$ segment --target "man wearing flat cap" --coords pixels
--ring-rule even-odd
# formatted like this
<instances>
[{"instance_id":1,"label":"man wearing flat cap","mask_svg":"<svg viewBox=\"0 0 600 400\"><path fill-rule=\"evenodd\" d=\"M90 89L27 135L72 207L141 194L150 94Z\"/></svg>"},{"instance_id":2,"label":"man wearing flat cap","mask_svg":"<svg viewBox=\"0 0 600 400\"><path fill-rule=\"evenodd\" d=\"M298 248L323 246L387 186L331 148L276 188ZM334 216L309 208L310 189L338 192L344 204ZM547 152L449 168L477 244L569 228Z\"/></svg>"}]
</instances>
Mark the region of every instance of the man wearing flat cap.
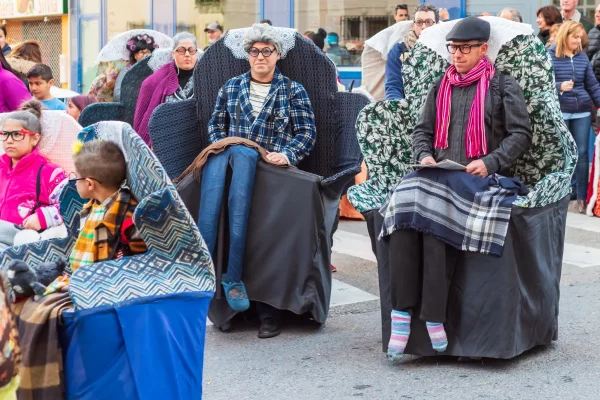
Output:
<instances>
[{"instance_id":1,"label":"man wearing flat cap","mask_svg":"<svg viewBox=\"0 0 600 400\"><path fill-rule=\"evenodd\" d=\"M210 45L205 48L205 50L211 45L221 38L223 34L223 29L220 25L216 23L212 23L207 26L204 30L208 37L209 44Z\"/></svg>"},{"instance_id":2,"label":"man wearing flat cap","mask_svg":"<svg viewBox=\"0 0 600 400\"><path fill-rule=\"evenodd\" d=\"M498 74L486 56L490 34L490 23L477 17L468 17L456 23L446 38L448 50L452 56L452 62L440 82L436 83L429 93L419 121L413 131L413 150L417 161L422 165L435 164L443 160L449 160L463 165L471 176L461 172L451 173L426 170L416 172L403 180L389 197L381 212L384 217L381 238L388 237L392 311L391 335L387 354L392 360L402 357L410 336L411 317L415 316L425 323L434 352L445 352L449 343L445 327L449 289L461 250L476 251L475 246L465 248L463 240L471 244L469 233L482 225L492 225L495 215L486 204L499 204L501 199L494 191L481 191L489 182L486 178L493 173L510 174L510 168L530 147L532 136L526 104L520 87L512 77ZM475 225L470 209L484 215ZM462 229L467 232L463 239L452 239ZM447 218L455 210L459 210L455 215L458 219ZM460 220L460 213L467 213L468 219ZM477 200L478 196L485 199L485 204Z\"/></svg>"},{"instance_id":3,"label":"man wearing flat cap","mask_svg":"<svg viewBox=\"0 0 600 400\"><path fill-rule=\"evenodd\" d=\"M413 151L417 162L424 164L432 164L447 159L466 166L466 172L483 177L496 173L507 175L511 167L528 149L531 143L532 136L526 104L521 90L514 78L506 75L500 76L486 56L490 34L490 23L478 17L468 17L457 22L446 38L448 42L447 48L452 57L452 63L439 83L435 84L428 96L420 119L414 129L413 138Z\"/></svg>"}]
</instances>

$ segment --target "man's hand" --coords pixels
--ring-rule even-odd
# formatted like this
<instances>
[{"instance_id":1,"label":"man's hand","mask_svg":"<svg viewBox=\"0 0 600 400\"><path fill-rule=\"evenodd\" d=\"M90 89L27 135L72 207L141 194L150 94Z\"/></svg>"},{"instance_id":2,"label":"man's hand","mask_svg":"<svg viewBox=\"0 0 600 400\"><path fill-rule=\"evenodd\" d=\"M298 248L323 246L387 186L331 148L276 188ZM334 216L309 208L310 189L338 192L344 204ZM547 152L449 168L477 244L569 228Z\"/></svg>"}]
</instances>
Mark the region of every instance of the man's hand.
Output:
<instances>
[{"instance_id":1,"label":"man's hand","mask_svg":"<svg viewBox=\"0 0 600 400\"><path fill-rule=\"evenodd\" d=\"M565 81L561 83L560 88L561 92L566 92L572 90L574 86L574 82L571 80L569 81Z\"/></svg>"},{"instance_id":2,"label":"man's hand","mask_svg":"<svg viewBox=\"0 0 600 400\"><path fill-rule=\"evenodd\" d=\"M23 222L23 228L27 229L31 229L36 231L40 231L41 229L41 225L38 217L35 213L27 217Z\"/></svg>"},{"instance_id":3,"label":"man's hand","mask_svg":"<svg viewBox=\"0 0 600 400\"><path fill-rule=\"evenodd\" d=\"M268 153L266 158L271 162L277 165L288 165L288 161L286 157L283 153L276 153L270 152L272 153Z\"/></svg>"},{"instance_id":4,"label":"man's hand","mask_svg":"<svg viewBox=\"0 0 600 400\"><path fill-rule=\"evenodd\" d=\"M483 161L479 160L475 160L466 166L466 172L470 174L476 175L480 177L485 178L488 176L488 172L486 167Z\"/></svg>"},{"instance_id":5,"label":"man's hand","mask_svg":"<svg viewBox=\"0 0 600 400\"><path fill-rule=\"evenodd\" d=\"M437 164L437 163L433 157L429 156L426 156L428 157L423 158L420 163L422 165L433 165Z\"/></svg>"},{"instance_id":6,"label":"man's hand","mask_svg":"<svg viewBox=\"0 0 600 400\"><path fill-rule=\"evenodd\" d=\"M444 8L440 8L439 11L439 17L441 21L446 21L450 19L450 16L448 10Z\"/></svg>"}]
</instances>

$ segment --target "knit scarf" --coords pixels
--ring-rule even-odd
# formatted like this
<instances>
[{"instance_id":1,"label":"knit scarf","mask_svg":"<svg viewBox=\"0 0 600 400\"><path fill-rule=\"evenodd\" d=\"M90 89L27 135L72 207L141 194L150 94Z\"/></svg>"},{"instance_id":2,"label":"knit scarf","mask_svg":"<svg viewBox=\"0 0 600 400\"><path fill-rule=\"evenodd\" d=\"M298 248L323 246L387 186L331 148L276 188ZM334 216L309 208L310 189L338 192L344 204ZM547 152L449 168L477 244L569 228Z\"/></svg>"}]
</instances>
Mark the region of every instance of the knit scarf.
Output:
<instances>
[{"instance_id":1,"label":"knit scarf","mask_svg":"<svg viewBox=\"0 0 600 400\"><path fill-rule=\"evenodd\" d=\"M453 64L449 67L441 82L437 99L437 106L435 140L434 148L439 149L446 149L448 146L448 134L450 117L452 86L467 87L478 81L475 97L470 110L466 136L466 152L468 158L476 158L487 154L487 142L485 134L484 107L485 97L489 87L490 82L495 73L495 68L484 56L467 75L461 76Z\"/></svg>"}]
</instances>

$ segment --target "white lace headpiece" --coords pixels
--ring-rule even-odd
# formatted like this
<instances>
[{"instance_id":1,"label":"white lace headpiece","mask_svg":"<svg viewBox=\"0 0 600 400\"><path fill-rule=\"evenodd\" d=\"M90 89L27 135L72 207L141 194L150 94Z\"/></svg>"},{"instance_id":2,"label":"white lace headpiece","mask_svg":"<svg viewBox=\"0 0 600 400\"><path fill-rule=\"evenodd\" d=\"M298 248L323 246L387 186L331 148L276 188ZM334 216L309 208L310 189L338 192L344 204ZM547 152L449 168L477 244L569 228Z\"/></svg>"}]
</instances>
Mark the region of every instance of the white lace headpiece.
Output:
<instances>
[{"instance_id":1,"label":"white lace headpiece","mask_svg":"<svg viewBox=\"0 0 600 400\"><path fill-rule=\"evenodd\" d=\"M491 62L494 63L502 46L516 37L520 35L530 35L534 33L531 25L510 21L503 18L495 17L479 17L491 23L491 31L490 38L488 41L488 50L487 55ZM459 20L452 21L441 23L425 30L421 34L418 41L434 51L449 61L451 60L450 54L447 50L445 37Z\"/></svg>"},{"instance_id":2,"label":"white lace headpiece","mask_svg":"<svg viewBox=\"0 0 600 400\"><path fill-rule=\"evenodd\" d=\"M381 31L365 42L365 45L370 47L376 50L380 53L383 60L387 60L387 56L390 50L398 43L403 41L413 26L413 21L401 21Z\"/></svg>"},{"instance_id":3,"label":"white lace headpiece","mask_svg":"<svg viewBox=\"0 0 600 400\"><path fill-rule=\"evenodd\" d=\"M251 28L242 28L236 29L229 30L224 39L225 46L230 49L234 57L240 59L247 59L248 55L244 50L243 43L246 32ZM281 59L285 58L287 54L295 45L295 40L296 30L291 28L274 27L273 29L281 36L283 42L283 46L281 54Z\"/></svg>"},{"instance_id":4,"label":"white lace headpiece","mask_svg":"<svg viewBox=\"0 0 600 400\"><path fill-rule=\"evenodd\" d=\"M157 31L145 29L135 29L120 34L108 42L101 50L97 57L96 64L103 62L107 62L119 60L129 60L130 54L127 48L127 43L133 36L145 34L151 36L160 49L167 49L171 50L173 46L173 41L169 36Z\"/></svg>"}]
</instances>

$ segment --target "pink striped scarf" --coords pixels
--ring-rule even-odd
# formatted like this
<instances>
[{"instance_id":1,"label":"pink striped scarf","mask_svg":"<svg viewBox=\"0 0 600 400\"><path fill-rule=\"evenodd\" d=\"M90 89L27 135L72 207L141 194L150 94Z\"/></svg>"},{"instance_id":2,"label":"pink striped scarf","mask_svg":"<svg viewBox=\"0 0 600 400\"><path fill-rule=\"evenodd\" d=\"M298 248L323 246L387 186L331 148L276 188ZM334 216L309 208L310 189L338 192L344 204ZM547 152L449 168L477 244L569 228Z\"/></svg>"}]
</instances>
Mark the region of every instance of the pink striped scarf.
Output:
<instances>
[{"instance_id":1,"label":"pink striped scarf","mask_svg":"<svg viewBox=\"0 0 600 400\"><path fill-rule=\"evenodd\" d=\"M489 87L490 82L495 73L495 69L492 63L484 56L467 75L461 76L457 71L454 65L450 66L443 78L438 92L436 121L435 142L434 147L437 149L444 149L448 147L448 133L450 117L452 86L466 87L478 81L475 97L470 110L466 136L466 152L468 158L476 158L487 154L487 142L485 132L484 111L485 97Z\"/></svg>"}]
</instances>

